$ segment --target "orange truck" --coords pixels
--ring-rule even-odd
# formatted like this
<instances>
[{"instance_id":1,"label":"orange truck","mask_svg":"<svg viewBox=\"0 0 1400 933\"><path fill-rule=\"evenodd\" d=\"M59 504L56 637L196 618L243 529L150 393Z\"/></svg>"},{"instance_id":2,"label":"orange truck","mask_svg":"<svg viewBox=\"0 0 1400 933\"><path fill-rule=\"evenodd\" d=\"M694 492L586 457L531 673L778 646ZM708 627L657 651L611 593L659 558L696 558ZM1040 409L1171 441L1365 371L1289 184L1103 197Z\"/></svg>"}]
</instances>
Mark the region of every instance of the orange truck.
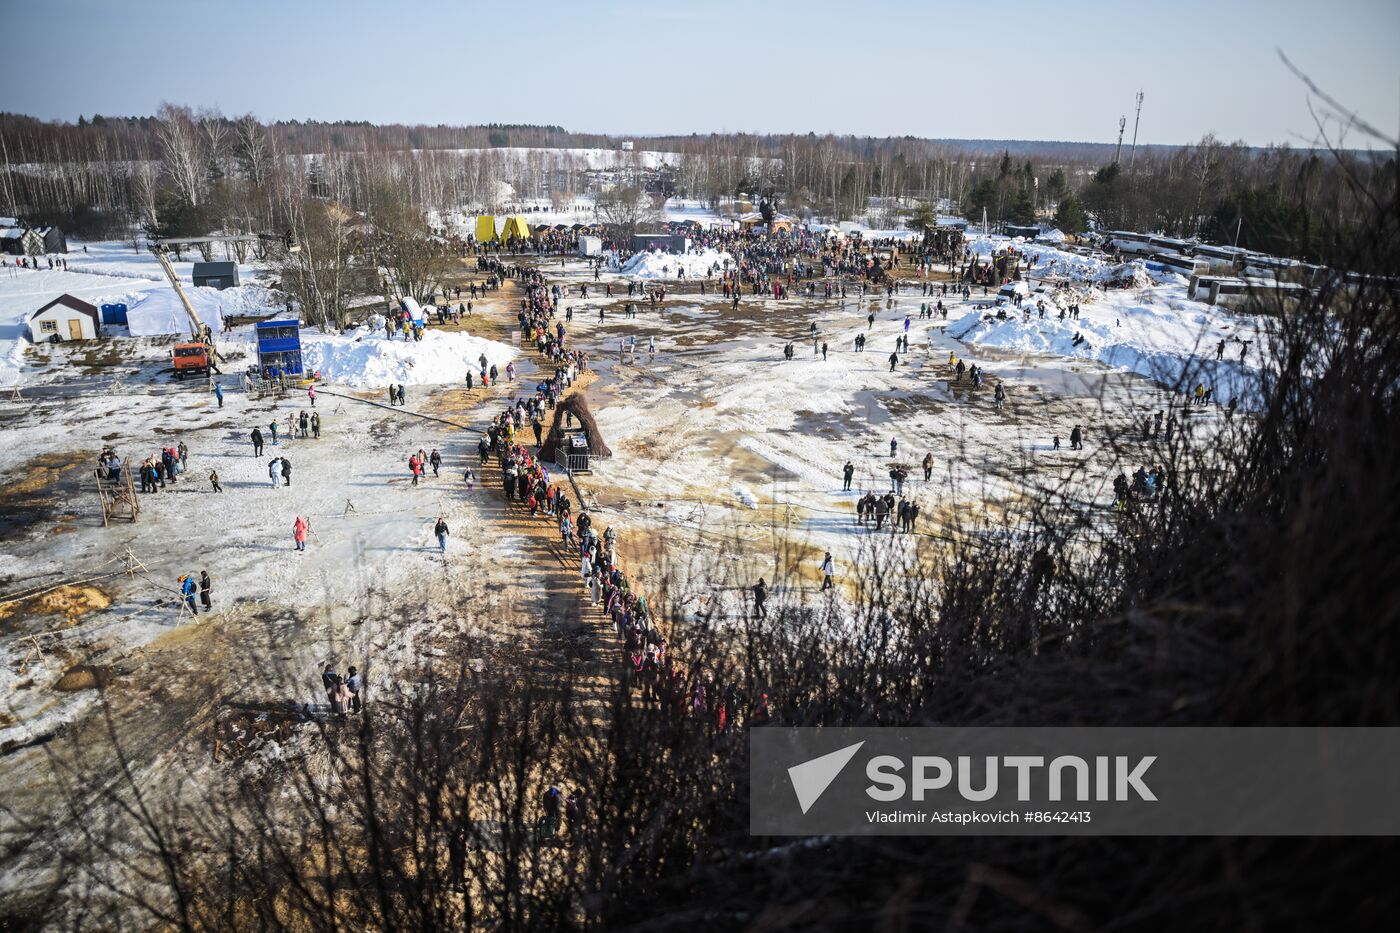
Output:
<instances>
[{"instance_id":1,"label":"orange truck","mask_svg":"<svg viewBox=\"0 0 1400 933\"><path fill-rule=\"evenodd\" d=\"M179 343L173 348L172 357L175 378L183 380L186 376L207 376L210 370L210 352L207 344L200 342Z\"/></svg>"}]
</instances>

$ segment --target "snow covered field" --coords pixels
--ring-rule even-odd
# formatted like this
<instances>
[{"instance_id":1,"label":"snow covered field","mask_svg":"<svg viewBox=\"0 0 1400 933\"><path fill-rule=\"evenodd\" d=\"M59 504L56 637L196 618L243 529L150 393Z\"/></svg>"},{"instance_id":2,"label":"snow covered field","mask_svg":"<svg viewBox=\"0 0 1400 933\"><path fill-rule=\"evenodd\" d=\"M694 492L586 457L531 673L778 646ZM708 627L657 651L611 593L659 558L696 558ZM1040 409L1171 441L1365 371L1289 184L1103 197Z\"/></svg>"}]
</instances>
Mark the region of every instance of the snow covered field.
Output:
<instances>
[{"instance_id":1,"label":"snow covered field","mask_svg":"<svg viewBox=\"0 0 1400 933\"><path fill-rule=\"evenodd\" d=\"M810 564L828 550L847 568L871 545L870 532L854 524L854 502L864 491L889 491L893 464L908 470L904 493L920 505L922 530L931 531L954 512L974 519L1017 497L1027 483L1071 483L1076 495L1106 508L1112 476L1093 465L1108 456L1106 441L1165 405L1171 392L1157 380L1173 381L1209 348L1213 378L1224 381L1238 363L1213 363L1214 342L1223 335L1253 333L1251 321L1185 299L1178 285L1106 292L1077 287L1082 313L1078 324L1103 352L1071 347L1075 323L1011 314L1007 321L980 323L980 289L969 301L951 300L948 320L919 320L920 305L934 303L907 286L896 298L775 301L746 295L737 314L725 300L680 282L658 311L644 304L634 320L619 315L621 298L565 299L575 312L571 338L598 350L593 364L602 377L589 391L601 431L616 455L598 464L588 483L608 522L664 540L681 568L695 552L738 537L759 553L770 553L777 538L789 540ZM951 380L950 355L985 368L987 382L977 391ZM909 317L910 348L891 373L888 358ZM1078 423L1087 434L1085 451L1069 451L1069 432ZM841 490L841 467L849 458L857 468L852 491ZM1005 411L996 411L991 390L1000 380L1009 392ZM1193 419L1204 432L1220 422L1218 407ZM925 483L920 464L926 452L934 456L934 476ZM565 280L592 280L579 263ZM855 335L867 335L866 352L854 352ZM785 362L781 347L793 341L796 358ZM599 306L612 308L602 323L594 313ZM645 348L654 336L658 350L653 358ZM810 327L818 325L815 353Z\"/></svg>"},{"instance_id":2,"label":"snow covered field","mask_svg":"<svg viewBox=\"0 0 1400 933\"><path fill-rule=\"evenodd\" d=\"M59 296L67 293L96 306L119 303L128 305L129 325L104 328L104 334L114 341L128 337L188 333L189 324L181 304L154 257L147 250L133 251L129 243L114 241L83 243L74 240L64 257L70 270L17 268L11 256L0 269L0 386L50 381L64 377L63 362L74 355L81 355L104 341L36 348L28 341L26 321L31 313ZM193 261L187 252L185 260L173 264L198 315L218 333L228 316L264 316L278 310L268 290L257 283L258 268L250 264L240 264L241 286L229 289L194 288L190 283ZM138 360L150 356L147 345L137 342L129 346L131 357ZM48 362L38 366L40 357Z\"/></svg>"},{"instance_id":3,"label":"snow covered field","mask_svg":"<svg viewBox=\"0 0 1400 933\"><path fill-rule=\"evenodd\" d=\"M158 338L112 337L91 347L31 348L16 336L24 314L65 290L91 301L170 289L113 272L138 271L140 263L99 273L8 270L0 276L0 380L52 386L20 401L0 399L0 422L8 442L0 451L0 592L108 567L130 547L151 572L102 580L107 606L71 616L0 619L1 689L9 698L0 741L22 748L64 728L94 727L95 690L58 691L58 679L81 663L118 679L123 728L149 746L152 770L178 753L172 724L205 723L230 695L270 708L319 703L318 666L367 659L386 675L442 648L438 639L473 624L529 625L566 618L576 592L539 584L536 528L517 528L495 488L466 489L461 471L475 459L476 432L412 417L415 410L479 429L512 394L535 382L535 363L509 343L518 295L513 284L481 301L463 329L428 328L423 341L388 340L372 325L342 336L303 331L305 359L327 382L316 409L323 420L322 439L288 440L285 418L310 410L305 394L261 401L244 395L230 379L223 409L199 385L174 386L159 372L169 348ZM621 315L622 296L569 297L571 342L587 351L598 377L587 395L612 456L578 481L599 525L617 527L630 575L647 589L665 572L728 561L741 580L768 573L779 591L815 598L815 563L830 550L840 579L873 545L915 548L928 537L879 535L853 522L856 497L890 489L892 464L909 470L904 492L921 507L920 531L933 536L946 519L991 517L1031 482L1067 482L1086 504L1107 505L1106 440L1167 399L1149 363L1180 371L1225 335L1251 334L1253 322L1186 300L1178 283L1104 293L1074 281L1081 319L983 320L973 301L951 300L948 319L921 320L918 288L858 300L744 298L738 311L686 280L671 287L660 310L642 302L634 319ZM190 446L190 471L170 489L143 497L140 521L101 527L89 469L102 444L112 444L132 462L184 440ZM197 626L176 625L169 588L180 575L205 569L214 575L217 615ZM514 359L519 381L467 394L461 382L483 353L499 368ZM437 447L446 457L442 476L413 487L404 466L409 452ZM39 795L42 751L10 754L1 772ZM571 287L593 279L587 263L549 261L547 276ZM984 388L950 382L949 354L986 368ZM643 256L631 272L675 283L676 257ZM240 370L251 348L247 329L234 329L218 341ZM44 637L50 665L20 673L29 633ZM442 611L442 593L473 588L471 620ZM390 382L411 386L407 410L370 405ZM454 531L445 564L436 554L429 530L441 514ZM294 516L308 515L316 532L304 555L291 549ZM250 658L272 655L285 669L273 683L246 669ZM271 484L267 460L285 454L294 465L291 486ZM255 424L270 439L261 457L253 457L248 437ZM1087 431L1085 451L1068 450L1068 431L1078 423ZM911 345L892 372L887 357L906 332ZM738 597L727 591L708 604L724 618ZM1006 410L995 409L990 388L1001 380L1008 390ZM697 254L690 275L703 276L719 257ZM1191 419L1208 431L1221 417L1213 408ZM855 464L853 489L841 489L841 465ZM927 452L935 459L929 482L918 466ZM96 372L124 382L92 389ZM278 446L270 446L272 420L284 425ZM778 578L778 564L790 558L799 569ZM225 492L212 492L208 471L217 470ZM1077 328L1090 343L1065 346ZM854 352L855 335L868 336L866 352ZM1236 363L1214 365L1221 380Z\"/></svg>"},{"instance_id":4,"label":"snow covered field","mask_svg":"<svg viewBox=\"0 0 1400 933\"><path fill-rule=\"evenodd\" d=\"M160 283L167 281L156 259L145 246L143 236L139 247L133 247L132 241L84 241L73 239L69 241L69 252L64 256L71 270L121 277L138 278ZM183 283L190 282L194 263L202 260L199 253L192 249L186 249L178 261L171 255L172 266ZM261 271L254 262L237 263L242 284L251 283ZM233 261L234 257L225 253L222 247L216 245L213 255L214 261Z\"/></svg>"}]
</instances>

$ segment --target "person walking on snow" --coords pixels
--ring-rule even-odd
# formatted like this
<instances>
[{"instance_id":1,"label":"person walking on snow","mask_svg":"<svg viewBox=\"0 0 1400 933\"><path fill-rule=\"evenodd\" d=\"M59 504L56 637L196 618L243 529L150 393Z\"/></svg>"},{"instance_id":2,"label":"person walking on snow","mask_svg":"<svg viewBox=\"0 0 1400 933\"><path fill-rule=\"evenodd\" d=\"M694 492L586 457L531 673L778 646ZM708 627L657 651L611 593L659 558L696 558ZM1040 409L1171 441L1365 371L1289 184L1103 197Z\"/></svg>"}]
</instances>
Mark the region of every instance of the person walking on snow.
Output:
<instances>
[{"instance_id":1,"label":"person walking on snow","mask_svg":"<svg viewBox=\"0 0 1400 933\"><path fill-rule=\"evenodd\" d=\"M434 532L439 544L440 554L445 554L449 529L444 517L440 515L434 527Z\"/></svg>"},{"instance_id":2,"label":"person walking on snow","mask_svg":"<svg viewBox=\"0 0 1400 933\"><path fill-rule=\"evenodd\" d=\"M316 394L314 385L308 387L308 396L311 407L315 407Z\"/></svg>"},{"instance_id":3,"label":"person walking on snow","mask_svg":"<svg viewBox=\"0 0 1400 933\"><path fill-rule=\"evenodd\" d=\"M272 437L273 446L278 446L278 421L274 418L269 425Z\"/></svg>"},{"instance_id":4,"label":"person walking on snow","mask_svg":"<svg viewBox=\"0 0 1400 933\"><path fill-rule=\"evenodd\" d=\"M849 459L843 467L843 491L850 491L852 486L852 481L855 467Z\"/></svg>"},{"instance_id":5,"label":"person walking on snow","mask_svg":"<svg viewBox=\"0 0 1400 933\"><path fill-rule=\"evenodd\" d=\"M270 479L271 486L276 488L281 474L281 465L280 458L274 457L269 462L269 466L268 470Z\"/></svg>"},{"instance_id":6,"label":"person walking on snow","mask_svg":"<svg viewBox=\"0 0 1400 933\"><path fill-rule=\"evenodd\" d=\"M820 567L824 578L821 588L823 592L830 590L834 588L833 578L834 572L834 562L831 554L828 550Z\"/></svg>"},{"instance_id":7,"label":"person walking on snow","mask_svg":"<svg viewBox=\"0 0 1400 933\"><path fill-rule=\"evenodd\" d=\"M349 666L344 684L351 697L350 708L352 712L359 713L362 708L361 696L363 681L356 666Z\"/></svg>"},{"instance_id":8,"label":"person walking on snow","mask_svg":"<svg viewBox=\"0 0 1400 933\"><path fill-rule=\"evenodd\" d=\"M890 366L890 371L891 373L895 372L898 361L898 352L892 352L889 358Z\"/></svg>"},{"instance_id":9,"label":"person walking on snow","mask_svg":"<svg viewBox=\"0 0 1400 933\"><path fill-rule=\"evenodd\" d=\"M212 581L207 570L202 570L199 582L200 599L203 607L206 612L211 611L212 607L211 592Z\"/></svg>"},{"instance_id":10,"label":"person walking on snow","mask_svg":"<svg viewBox=\"0 0 1400 933\"><path fill-rule=\"evenodd\" d=\"M341 678L335 671L333 665L327 664L324 669L322 678L328 701L332 701L335 693L341 682Z\"/></svg>"},{"instance_id":11,"label":"person walking on snow","mask_svg":"<svg viewBox=\"0 0 1400 933\"><path fill-rule=\"evenodd\" d=\"M196 584L193 578L188 575L183 575L180 579L180 588L182 596L192 615L197 615L198 613L195 601L196 588Z\"/></svg>"},{"instance_id":12,"label":"person walking on snow","mask_svg":"<svg viewBox=\"0 0 1400 933\"><path fill-rule=\"evenodd\" d=\"M256 457L260 457L263 451L264 439L260 430L256 426L251 433L251 439Z\"/></svg>"},{"instance_id":13,"label":"person walking on snow","mask_svg":"<svg viewBox=\"0 0 1400 933\"><path fill-rule=\"evenodd\" d=\"M435 477L439 477L439 470L442 462L442 458L438 450L434 448L429 457L429 463L431 464Z\"/></svg>"},{"instance_id":14,"label":"person walking on snow","mask_svg":"<svg viewBox=\"0 0 1400 933\"><path fill-rule=\"evenodd\" d=\"M285 456L281 458L281 474L284 481L284 485L289 487L292 468L289 460Z\"/></svg>"},{"instance_id":15,"label":"person walking on snow","mask_svg":"<svg viewBox=\"0 0 1400 933\"><path fill-rule=\"evenodd\" d=\"M214 392L219 409L223 407L223 392L221 384L216 383Z\"/></svg>"},{"instance_id":16,"label":"person walking on snow","mask_svg":"<svg viewBox=\"0 0 1400 933\"><path fill-rule=\"evenodd\" d=\"M298 515L295 520L293 530L293 534L296 551L305 551L306 547L306 539L308 528L308 523L304 517Z\"/></svg>"},{"instance_id":17,"label":"person walking on snow","mask_svg":"<svg viewBox=\"0 0 1400 933\"><path fill-rule=\"evenodd\" d=\"M890 440L890 457L892 458L896 457L898 446L897 438L893 437Z\"/></svg>"}]
</instances>

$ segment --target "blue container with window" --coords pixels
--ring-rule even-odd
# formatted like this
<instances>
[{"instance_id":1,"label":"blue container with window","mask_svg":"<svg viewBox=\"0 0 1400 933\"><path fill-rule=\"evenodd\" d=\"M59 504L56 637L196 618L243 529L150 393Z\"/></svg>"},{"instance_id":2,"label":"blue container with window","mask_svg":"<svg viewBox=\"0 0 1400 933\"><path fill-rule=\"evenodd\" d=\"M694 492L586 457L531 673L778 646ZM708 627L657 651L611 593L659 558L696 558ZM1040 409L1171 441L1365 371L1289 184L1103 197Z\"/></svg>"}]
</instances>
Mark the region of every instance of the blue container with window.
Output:
<instances>
[{"instance_id":1,"label":"blue container with window","mask_svg":"<svg viewBox=\"0 0 1400 933\"><path fill-rule=\"evenodd\" d=\"M259 370L266 377L279 373L289 376L301 376L303 372L301 346L299 334L299 322L293 320L261 322L255 325Z\"/></svg>"}]
</instances>

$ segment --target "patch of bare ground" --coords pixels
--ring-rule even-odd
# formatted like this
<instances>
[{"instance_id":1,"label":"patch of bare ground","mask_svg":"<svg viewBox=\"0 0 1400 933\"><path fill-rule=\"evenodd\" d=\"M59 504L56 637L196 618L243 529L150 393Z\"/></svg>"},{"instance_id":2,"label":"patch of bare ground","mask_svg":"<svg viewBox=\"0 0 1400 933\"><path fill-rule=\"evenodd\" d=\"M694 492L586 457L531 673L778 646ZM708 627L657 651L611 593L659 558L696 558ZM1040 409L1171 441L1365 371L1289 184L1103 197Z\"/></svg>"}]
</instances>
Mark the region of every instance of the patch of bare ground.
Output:
<instances>
[{"instance_id":1,"label":"patch of bare ground","mask_svg":"<svg viewBox=\"0 0 1400 933\"><path fill-rule=\"evenodd\" d=\"M96 610L106 609L112 602L110 596L96 586L89 584L65 584L47 592L0 605L0 624L7 620L49 616L61 616L64 624L69 626L77 624L83 616Z\"/></svg>"}]
</instances>

